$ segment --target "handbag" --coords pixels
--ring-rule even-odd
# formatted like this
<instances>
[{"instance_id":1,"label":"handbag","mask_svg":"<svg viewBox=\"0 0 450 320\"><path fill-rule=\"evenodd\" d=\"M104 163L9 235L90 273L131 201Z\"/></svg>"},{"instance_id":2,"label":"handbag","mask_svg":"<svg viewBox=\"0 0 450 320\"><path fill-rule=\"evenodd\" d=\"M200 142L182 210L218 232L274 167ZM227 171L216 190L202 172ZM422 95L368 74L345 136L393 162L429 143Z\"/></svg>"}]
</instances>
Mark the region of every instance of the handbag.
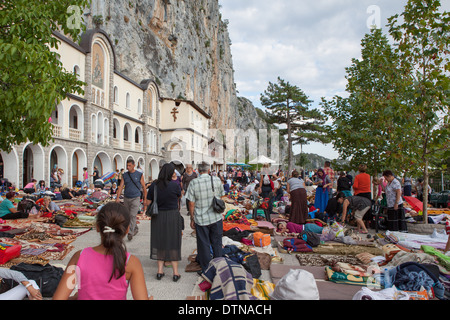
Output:
<instances>
[{"instance_id":1,"label":"handbag","mask_svg":"<svg viewBox=\"0 0 450 320\"><path fill-rule=\"evenodd\" d=\"M157 197L157 184L155 184L154 189L154 198L150 206L148 206L146 213L147 216L150 217L154 217L158 215L159 211L158 212Z\"/></svg>"},{"instance_id":2,"label":"handbag","mask_svg":"<svg viewBox=\"0 0 450 320\"><path fill-rule=\"evenodd\" d=\"M225 211L225 207L226 207L225 203L222 199L218 199L215 195L214 185L213 181L213 177L211 175L211 180L212 188L214 196L213 195L212 205L214 212L218 213L222 213Z\"/></svg>"}]
</instances>

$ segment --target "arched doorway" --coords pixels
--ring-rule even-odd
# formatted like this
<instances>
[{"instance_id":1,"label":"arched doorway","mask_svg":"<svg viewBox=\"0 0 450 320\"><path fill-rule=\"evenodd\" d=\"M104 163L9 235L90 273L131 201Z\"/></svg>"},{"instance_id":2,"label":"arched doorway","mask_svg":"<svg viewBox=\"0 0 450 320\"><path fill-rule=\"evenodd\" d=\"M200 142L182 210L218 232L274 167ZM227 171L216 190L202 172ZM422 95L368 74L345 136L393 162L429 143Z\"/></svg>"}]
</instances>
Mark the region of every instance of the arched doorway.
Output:
<instances>
[{"instance_id":1,"label":"arched doorway","mask_svg":"<svg viewBox=\"0 0 450 320\"><path fill-rule=\"evenodd\" d=\"M124 149L129 150L131 150L132 142L132 132L131 125L128 123L126 123L124 127L123 133L123 137Z\"/></svg>"},{"instance_id":2,"label":"arched doorway","mask_svg":"<svg viewBox=\"0 0 450 320\"><path fill-rule=\"evenodd\" d=\"M84 150L80 149L75 149L72 155L71 173L72 171L71 177L72 177L71 181L73 187L76 183L78 181L83 181L83 168L87 167L87 158Z\"/></svg>"},{"instance_id":3,"label":"arched doorway","mask_svg":"<svg viewBox=\"0 0 450 320\"><path fill-rule=\"evenodd\" d=\"M0 179L7 179L11 183L17 185L20 183L19 178L19 159L15 148L12 148L11 152L7 153L3 151L0 151Z\"/></svg>"},{"instance_id":4,"label":"arched doorway","mask_svg":"<svg viewBox=\"0 0 450 320\"><path fill-rule=\"evenodd\" d=\"M157 160L153 159L152 159L149 164L149 169L148 174L149 178L147 179L151 180L155 180L158 178L159 172L159 166Z\"/></svg>"},{"instance_id":5,"label":"arched doorway","mask_svg":"<svg viewBox=\"0 0 450 320\"><path fill-rule=\"evenodd\" d=\"M69 183L69 178L71 174L68 170L68 160L67 153L63 147L61 146L55 146L51 149L50 153L49 166L49 175L51 175L53 169L57 168L58 169L62 169L63 173L61 179L61 184Z\"/></svg>"},{"instance_id":6,"label":"arched doorway","mask_svg":"<svg viewBox=\"0 0 450 320\"><path fill-rule=\"evenodd\" d=\"M99 172L99 177L100 177L108 173L112 172L113 169L110 157L104 152L99 152L94 159L93 165L91 170L92 172L94 171L94 167L98 167L97 168Z\"/></svg>"},{"instance_id":7,"label":"arched doorway","mask_svg":"<svg viewBox=\"0 0 450 320\"><path fill-rule=\"evenodd\" d=\"M23 162L22 180L21 182L23 187L33 179L40 180L44 180L44 151L41 146L29 144L25 146L23 153L23 158L22 156Z\"/></svg>"},{"instance_id":8,"label":"arched doorway","mask_svg":"<svg viewBox=\"0 0 450 320\"><path fill-rule=\"evenodd\" d=\"M83 131L84 125L84 118L82 109L77 105L75 104L73 105L72 105L69 111L69 139L78 141L83 140L84 135Z\"/></svg>"},{"instance_id":9,"label":"arched doorway","mask_svg":"<svg viewBox=\"0 0 450 320\"><path fill-rule=\"evenodd\" d=\"M145 162L143 158L141 157L139 157L136 163L136 169L139 169L144 175L145 178L145 168L146 170L145 166Z\"/></svg>"},{"instance_id":10,"label":"arched doorway","mask_svg":"<svg viewBox=\"0 0 450 320\"><path fill-rule=\"evenodd\" d=\"M120 154L116 154L114 157L114 159L113 170L117 171L118 170L125 169L124 164L123 158Z\"/></svg>"}]
</instances>

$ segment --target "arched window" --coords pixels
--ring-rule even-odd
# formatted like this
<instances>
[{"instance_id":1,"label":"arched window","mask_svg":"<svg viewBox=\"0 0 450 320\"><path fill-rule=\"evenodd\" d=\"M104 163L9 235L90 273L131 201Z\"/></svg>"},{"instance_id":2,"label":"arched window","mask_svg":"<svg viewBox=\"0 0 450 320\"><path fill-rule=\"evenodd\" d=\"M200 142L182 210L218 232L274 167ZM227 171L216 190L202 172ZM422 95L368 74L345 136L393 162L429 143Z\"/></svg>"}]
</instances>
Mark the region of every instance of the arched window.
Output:
<instances>
[{"instance_id":1,"label":"arched window","mask_svg":"<svg viewBox=\"0 0 450 320\"><path fill-rule=\"evenodd\" d=\"M130 110L131 109L130 102L130 95L131 94L127 93L126 98L126 109Z\"/></svg>"},{"instance_id":2,"label":"arched window","mask_svg":"<svg viewBox=\"0 0 450 320\"><path fill-rule=\"evenodd\" d=\"M118 98L118 88L116 85L114 88L114 103L115 103L117 104L119 99Z\"/></svg>"},{"instance_id":3,"label":"arched window","mask_svg":"<svg viewBox=\"0 0 450 320\"><path fill-rule=\"evenodd\" d=\"M142 113L142 106L141 99L138 99L138 114L141 115Z\"/></svg>"},{"instance_id":4,"label":"arched window","mask_svg":"<svg viewBox=\"0 0 450 320\"><path fill-rule=\"evenodd\" d=\"M81 71L79 66L77 65L75 65L73 70L75 75L76 75L78 80L80 79L81 75Z\"/></svg>"}]
</instances>

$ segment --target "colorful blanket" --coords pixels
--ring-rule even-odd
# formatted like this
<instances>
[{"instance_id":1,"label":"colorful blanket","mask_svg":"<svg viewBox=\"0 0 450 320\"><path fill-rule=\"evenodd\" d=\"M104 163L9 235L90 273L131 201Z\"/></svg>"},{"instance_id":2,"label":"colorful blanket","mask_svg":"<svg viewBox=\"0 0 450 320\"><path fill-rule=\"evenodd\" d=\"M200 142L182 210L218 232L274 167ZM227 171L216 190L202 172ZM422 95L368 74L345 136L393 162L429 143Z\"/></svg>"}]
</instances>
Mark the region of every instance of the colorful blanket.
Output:
<instances>
[{"instance_id":1,"label":"colorful blanket","mask_svg":"<svg viewBox=\"0 0 450 320\"><path fill-rule=\"evenodd\" d=\"M253 278L242 265L235 262L227 258L221 257L212 260L207 269L202 275L205 280L211 284L209 300L256 300L256 297L251 294L251 290L253 286Z\"/></svg>"},{"instance_id":2,"label":"colorful blanket","mask_svg":"<svg viewBox=\"0 0 450 320\"><path fill-rule=\"evenodd\" d=\"M333 270L331 267L327 266L326 265L325 270L329 281L331 281L335 283L344 284L363 286L374 286L372 285L378 286L380 285L377 279L371 277L363 276L359 276Z\"/></svg>"}]
</instances>

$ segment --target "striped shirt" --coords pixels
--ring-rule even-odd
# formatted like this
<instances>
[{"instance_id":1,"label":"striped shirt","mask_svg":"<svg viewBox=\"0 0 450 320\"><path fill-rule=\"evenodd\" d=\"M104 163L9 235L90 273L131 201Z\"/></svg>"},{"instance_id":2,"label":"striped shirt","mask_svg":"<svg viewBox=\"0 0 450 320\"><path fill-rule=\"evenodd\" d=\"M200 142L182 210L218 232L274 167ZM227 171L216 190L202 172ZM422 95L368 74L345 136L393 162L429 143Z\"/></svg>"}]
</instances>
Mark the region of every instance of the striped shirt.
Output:
<instances>
[{"instance_id":1,"label":"striped shirt","mask_svg":"<svg viewBox=\"0 0 450 320\"><path fill-rule=\"evenodd\" d=\"M212 207L213 196L220 197L226 194L225 193L221 181L218 177L213 177L215 193L213 195L211 177L209 174L203 174L191 181L187 190L186 199L195 203L194 214L194 220L197 225L202 226L210 225L217 222L222 219L222 214L215 212Z\"/></svg>"}]
</instances>

